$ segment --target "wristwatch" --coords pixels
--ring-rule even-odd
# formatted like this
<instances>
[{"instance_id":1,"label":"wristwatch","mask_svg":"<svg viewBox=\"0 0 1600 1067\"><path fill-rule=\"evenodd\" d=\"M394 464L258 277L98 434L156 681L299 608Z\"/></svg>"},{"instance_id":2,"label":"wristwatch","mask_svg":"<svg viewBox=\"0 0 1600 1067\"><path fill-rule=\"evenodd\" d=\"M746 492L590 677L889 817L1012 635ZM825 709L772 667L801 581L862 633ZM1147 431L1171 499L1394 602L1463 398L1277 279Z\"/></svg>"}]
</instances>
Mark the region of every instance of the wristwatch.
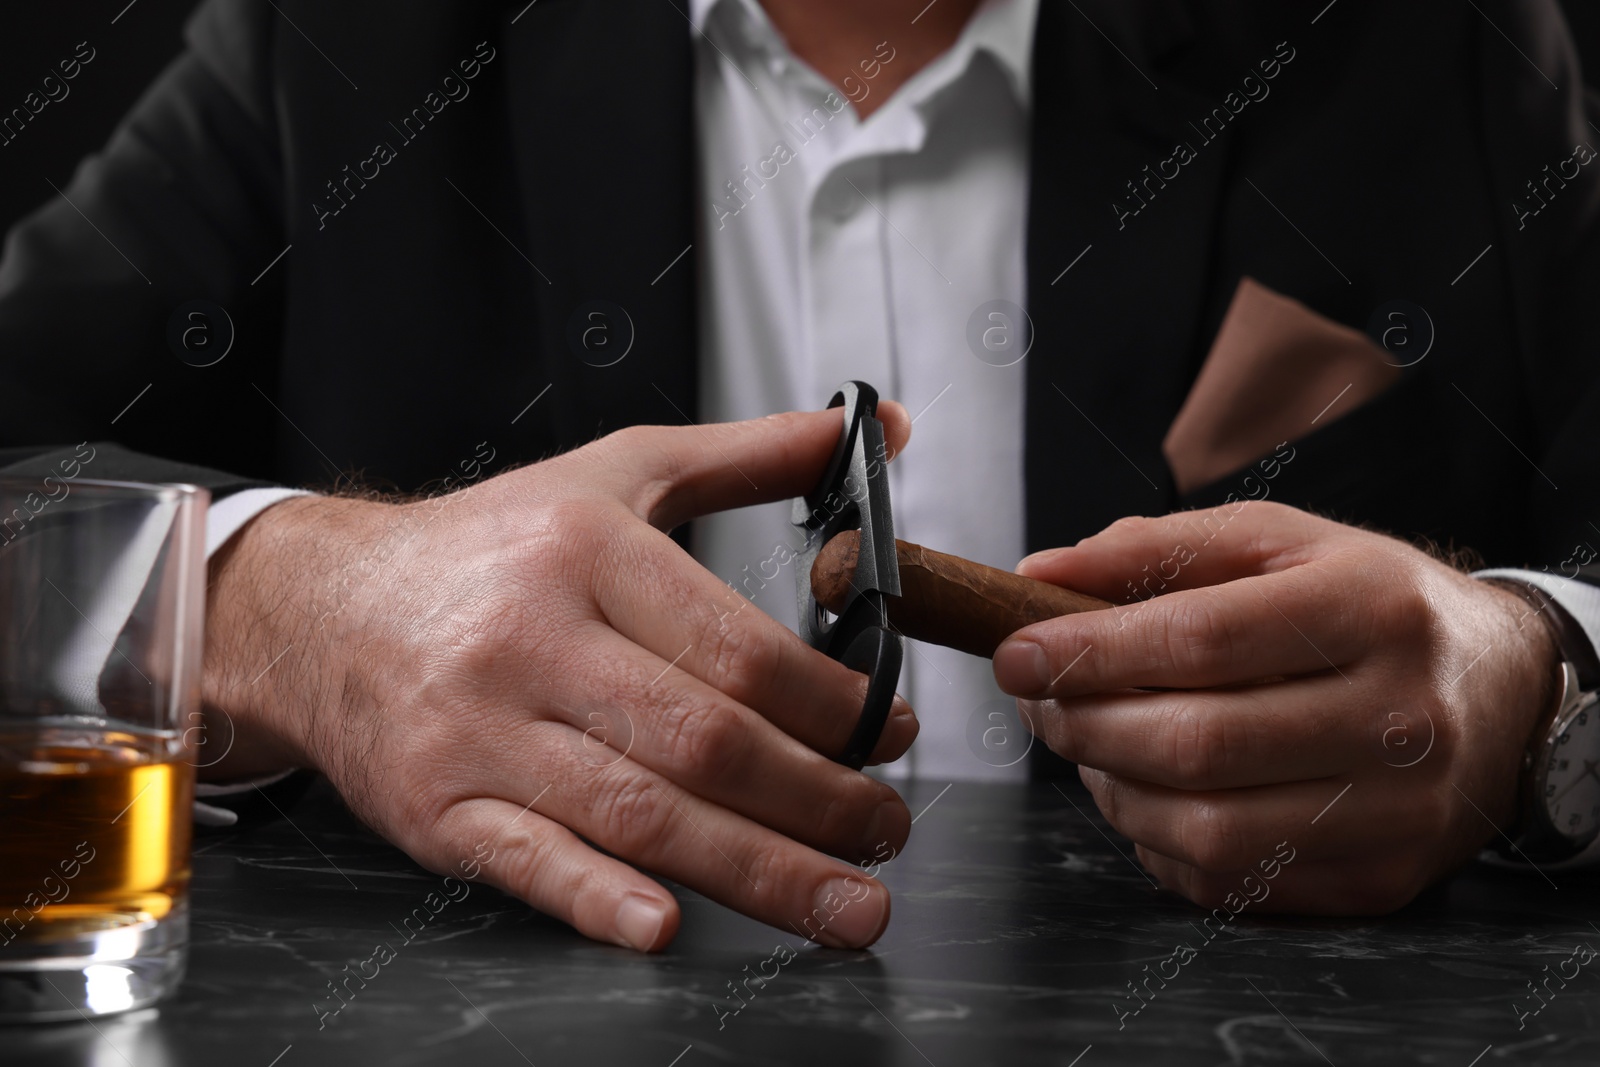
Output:
<instances>
[{"instance_id":1,"label":"wristwatch","mask_svg":"<svg viewBox=\"0 0 1600 1067\"><path fill-rule=\"evenodd\" d=\"M1542 589L1529 583L1497 578L1491 579L1520 593L1556 638L1561 656L1553 704L1541 717L1524 752L1520 780L1519 820L1496 850L1507 859L1536 863L1560 861L1574 856L1600 837L1600 658L1584 629Z\"/></svg>"}]
</instances>

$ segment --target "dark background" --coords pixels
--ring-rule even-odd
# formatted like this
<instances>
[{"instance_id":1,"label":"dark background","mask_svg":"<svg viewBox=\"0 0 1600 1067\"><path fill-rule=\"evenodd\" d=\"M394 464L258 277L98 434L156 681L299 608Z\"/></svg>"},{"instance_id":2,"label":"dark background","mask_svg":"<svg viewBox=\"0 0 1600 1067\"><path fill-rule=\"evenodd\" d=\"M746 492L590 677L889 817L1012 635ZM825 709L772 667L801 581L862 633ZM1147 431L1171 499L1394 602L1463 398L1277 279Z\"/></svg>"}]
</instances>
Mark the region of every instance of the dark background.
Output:
<instances>
[{"instance_id":1,"label":"dark background","mask_svg":"<svg viewBox=\"0 0 1600 1067\"><path fill-rule=\"evenodd\" d=\"M8 113L83 40L96 49L97 57L70 85L72 94L58 103L51 103L20 137L0 149L0 232L54 194L47 181L65 187L78 160L103 145L115 124L161 68L181 49L181 26L196 0L133 0L90 0L68 4L10 5L0 37L0 113ZM1600 5L1590 0L1564 0L1563 5L1578 41L1586 71L1600 71Z\"/></svg>"},{"instance_id":2,"label":"dark background","mask_svg":"<svg viewBox=\"0 0 1600 1067\"><path fill-rule=\"evenodd\" d=\"M98 55L68 85L72 91L63 101L50 103L15 141L0 147L0 229L5 230L54 194L47 180L64 189L79 159L103 145L116 123L158 73L182 47L181 26L196 0L138 0L112 25L129 0L88 0L74 3L9 5L0 37L0 114L9 114L49 74L58 72L57 62L71 57L78 43L86 40Z\"/></svg>"}]
</instances>

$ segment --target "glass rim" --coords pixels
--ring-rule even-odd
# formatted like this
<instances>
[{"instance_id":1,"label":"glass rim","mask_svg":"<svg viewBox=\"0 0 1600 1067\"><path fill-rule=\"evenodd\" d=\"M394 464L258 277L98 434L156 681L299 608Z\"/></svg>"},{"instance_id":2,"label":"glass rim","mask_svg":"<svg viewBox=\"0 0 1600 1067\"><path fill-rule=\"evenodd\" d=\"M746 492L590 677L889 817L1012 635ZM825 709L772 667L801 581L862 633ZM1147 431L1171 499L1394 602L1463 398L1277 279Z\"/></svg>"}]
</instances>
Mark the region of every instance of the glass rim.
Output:
<instances>
[{"instance_id":1,"label":"glass rim","mask_svg":"<svg viewBox=\"0 0 1600 1067\"><path fill-rule=\"evenodd\" d=\"M0 474L0 495L23 491L38 492L45 478L54 478L69 485L75 490L89 490L92 496L128 499L152 499L166 502L196 498L199 494L210 492L206 488L190 483L148 483L118 480L71 477L56 472L39 476L24 476L12 474Z\"/></svg>"}]
</instances>

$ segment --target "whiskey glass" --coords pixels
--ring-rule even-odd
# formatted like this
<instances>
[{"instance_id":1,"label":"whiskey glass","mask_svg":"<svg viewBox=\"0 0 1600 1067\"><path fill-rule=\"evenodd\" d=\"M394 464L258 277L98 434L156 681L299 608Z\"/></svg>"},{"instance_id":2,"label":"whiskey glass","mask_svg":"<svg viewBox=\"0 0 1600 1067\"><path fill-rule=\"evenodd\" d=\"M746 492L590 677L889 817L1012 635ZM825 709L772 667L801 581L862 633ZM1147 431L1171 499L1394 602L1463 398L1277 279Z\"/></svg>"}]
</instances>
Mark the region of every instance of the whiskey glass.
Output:
<instances>
[{"instance_id":1,"label":"whiskey glass","mask_svg":"<svg viewBox=\"0 0 1600 1067\"><path fill-rule=\"evenodd\" d=\"M192 810L205 595L205 515L210 495L200 487L91 480L81 476L94 454L87 444L46 477L0 477L0 1022L88 1019L150 1005L178 987L186 965Z\"/></svg>"}]
</instances>

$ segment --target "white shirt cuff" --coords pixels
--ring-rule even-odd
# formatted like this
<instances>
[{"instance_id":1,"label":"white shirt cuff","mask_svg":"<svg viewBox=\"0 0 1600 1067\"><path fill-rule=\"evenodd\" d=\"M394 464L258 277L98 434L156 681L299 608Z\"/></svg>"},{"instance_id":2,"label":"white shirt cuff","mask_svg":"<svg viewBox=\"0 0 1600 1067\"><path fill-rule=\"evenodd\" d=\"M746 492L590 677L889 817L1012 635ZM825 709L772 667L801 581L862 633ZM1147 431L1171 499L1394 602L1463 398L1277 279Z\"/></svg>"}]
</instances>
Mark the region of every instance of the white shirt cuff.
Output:
<instances>
[{"instance_id":1,"label":"white shirt cuff","mask_svg":"<svg viewBox=\"0 0 1600 1067\"><path fill-rule=\"evenodd\" d=\"M1537 571L1514 569L1492 569L1472 573L1474 578L1499 578L1520 581L1536 586L1546 593L1580 625L1594 646L1600 650L1600 587L1584 581Z\"/></svg>"},{"instance_id":2,"label":"white shirt cuff","mask_svg":"<svg viewBox=\"0 0 1600 1067\"><path fill-rule=\"evenodd\" d=\"M208 559L248 522L273 504L295 497L310 495L307 490L277 487L242 490L215 501L208 507L206 554Z\"/></svg>"},{"instance_id":3,"label":"white shirt cuff","mask_svg":"<svg viewBox=\"0 0 1600 1067\"><path fill-rule=\"evenodd\" d=\"M1600 651L1600 587L1583 581L1539 571L1502 568L1473 572L1474 578L1498 578L1525 582L1541 589L1577 622L1596 649ZM1600 838L1580 853L1564 861L1539 865L1542 869L1557 870L1600 865ZM1523 863L1507 860L1495 853L1485 853L1482 858L1497 866L1526 867Z\"/></svg>"},{"instance_id":4,"label":"white shirt cuff","mask_svg":"<svg viewBox=\"0 0 1600 1067\"><path fill-rule=\"evenodd\" d=\"M208 559L252 519L271 506L284 500L309 494L307 490L274 487L242 490L214 502L209 506L206 519L207 528L206 553ZM218 798L245 793L254 788L272 784L292 774L292 769L258 779L232 783L195 783L196 797L193 803L194 820L203 826L232 826L239 817L232 810L203 802L202 797Z\"/></svg>"}]
</instances>

